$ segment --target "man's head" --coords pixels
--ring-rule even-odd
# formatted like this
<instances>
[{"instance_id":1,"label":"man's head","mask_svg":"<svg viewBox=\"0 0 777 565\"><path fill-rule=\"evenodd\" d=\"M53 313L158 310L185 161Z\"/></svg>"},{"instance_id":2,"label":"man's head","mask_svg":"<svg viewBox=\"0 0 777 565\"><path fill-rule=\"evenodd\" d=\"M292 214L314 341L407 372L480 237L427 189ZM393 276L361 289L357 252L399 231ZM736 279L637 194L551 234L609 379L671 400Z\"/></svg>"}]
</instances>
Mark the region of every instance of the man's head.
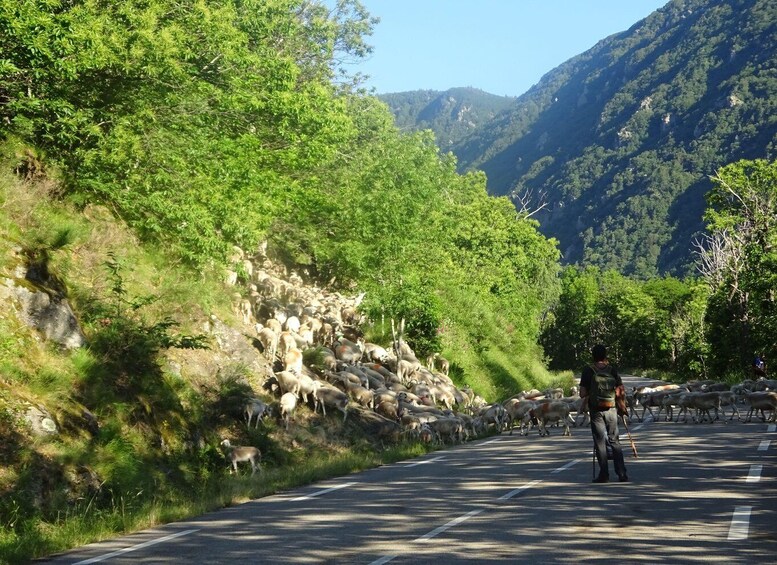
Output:
<instances>
[{"instance_id":1,"label":"man's head","mask_svg":"<svg viewBox=\"0 0 777 565\"><path fill-rule=\"evenodd\" d=\"M601 344L598 344L593 347L591 351L594 362L603 361L607 358L607 350L605 346Z\"/></svg>"}]
</instances>

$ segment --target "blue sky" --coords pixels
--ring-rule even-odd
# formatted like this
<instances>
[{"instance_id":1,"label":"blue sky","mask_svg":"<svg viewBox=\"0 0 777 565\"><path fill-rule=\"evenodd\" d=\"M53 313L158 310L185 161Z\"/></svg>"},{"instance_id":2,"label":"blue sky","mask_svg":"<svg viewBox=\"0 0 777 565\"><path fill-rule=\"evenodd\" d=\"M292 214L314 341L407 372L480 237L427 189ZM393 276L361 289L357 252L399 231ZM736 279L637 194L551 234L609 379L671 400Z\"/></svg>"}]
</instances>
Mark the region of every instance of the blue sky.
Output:
<instances>
[{"instance_id":1,"label":"blue sky","mask_svg":"<svg viewBox=\"0 0 777 565\"><path fill-rule=\"evenodd\" d=\"M445 90L455 87L476 87L492 94L517 96L523 93L549 71L570 58L585 51L607 36L623 31L665 4L669 0L360 0L371 14L382 19L367 42L375 47L370 59L349 68L372 76L366 86L375 88L378 94L424 89Z\"/></svg>"}]
</instances>

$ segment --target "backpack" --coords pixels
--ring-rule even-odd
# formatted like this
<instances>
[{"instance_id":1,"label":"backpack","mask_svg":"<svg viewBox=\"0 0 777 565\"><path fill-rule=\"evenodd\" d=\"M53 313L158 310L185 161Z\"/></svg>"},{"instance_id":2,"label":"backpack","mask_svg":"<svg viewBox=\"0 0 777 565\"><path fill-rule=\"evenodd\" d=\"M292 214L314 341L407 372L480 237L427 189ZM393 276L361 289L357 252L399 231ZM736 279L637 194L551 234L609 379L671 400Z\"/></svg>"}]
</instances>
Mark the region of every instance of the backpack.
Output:
<instances>
[{"instance_id":1,"label":"backpack","mask_svg":"<svg viewBox=\"0 0 777 565\"><path fill-rule=\"evenodd\" d=\"M605 410L615 406L615 398L616 380L609 365L599 368L594 365L590 365L593 373L590 390L588 398L589 404L589 409L593 411Z\"/></svg>"}]
</instances>

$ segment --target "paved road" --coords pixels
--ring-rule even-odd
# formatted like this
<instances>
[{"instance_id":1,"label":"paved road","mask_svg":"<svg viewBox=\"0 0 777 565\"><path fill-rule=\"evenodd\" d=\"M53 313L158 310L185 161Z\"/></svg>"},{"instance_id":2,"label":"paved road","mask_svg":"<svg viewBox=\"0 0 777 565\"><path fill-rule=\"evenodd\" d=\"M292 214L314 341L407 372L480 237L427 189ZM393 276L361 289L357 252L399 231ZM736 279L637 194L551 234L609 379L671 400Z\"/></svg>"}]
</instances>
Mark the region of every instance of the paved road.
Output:
<instances>
[{"instance_id":1,"label":"paved road","mask_svg":"<svg viewBox=\"0 0 777 565\"><path fill-rule=\"evenodd\" d=\"M93 544L46 561L50 563L322 563L397 564L438 563L576 563L580 562L679 563L777 563L777 433L772 423L689 424L650 421L631 425L641 458L626 457L631 483L592 484L591 430L573 427L573 436L565 439L555 427L550 437L504 435L440 451L415 459L324 482L103 543Z\"/></svg>"}]
</instances>

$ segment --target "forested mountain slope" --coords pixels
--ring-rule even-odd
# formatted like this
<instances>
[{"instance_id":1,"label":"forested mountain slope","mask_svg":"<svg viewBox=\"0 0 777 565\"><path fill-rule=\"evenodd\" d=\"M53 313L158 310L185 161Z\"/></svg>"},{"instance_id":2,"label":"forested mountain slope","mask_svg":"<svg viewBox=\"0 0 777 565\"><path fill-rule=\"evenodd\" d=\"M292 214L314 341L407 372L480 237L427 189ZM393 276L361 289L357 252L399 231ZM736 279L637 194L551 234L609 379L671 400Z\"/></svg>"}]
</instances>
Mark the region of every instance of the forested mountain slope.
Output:
<instances>
[{"instance_id":1,"label":"forested mountain slope","mask_svg":"<svg viewBox=\"0 0 777 565\"><path fill-rule=\"evenodd\" d=\"M447 150L484 124L490 121L500 112L512 106L515 102L515 98L494 95L475 88L452 88L443 92L431 90L422 90L407 92L384 94L377 96L388 105L395 117L397 126L401 129L429 129L434 132L441 149Z\"/></svg>"},{"instance_id":2,"label":"forested mountain slope","mask_svg":"<svg viewBox=\"0 0 777 565\"><path fill-rule=\"evenodd\" d=\"M592 264L643 277L664 273L689 273L694 238L703 230L704 195L710 188L709 176L724 164L745 158L773 158L777 149L777 81L774 64L777 48L777 3L769 0L675 0L623 33L612 36L548 73L509 109L453 147L462 170L480 169L486 172L491 194L531 195L530 210L546 201L547 207L536 215L545 234L559 239L564 262Z\"/></svg>"}]
</instances>

